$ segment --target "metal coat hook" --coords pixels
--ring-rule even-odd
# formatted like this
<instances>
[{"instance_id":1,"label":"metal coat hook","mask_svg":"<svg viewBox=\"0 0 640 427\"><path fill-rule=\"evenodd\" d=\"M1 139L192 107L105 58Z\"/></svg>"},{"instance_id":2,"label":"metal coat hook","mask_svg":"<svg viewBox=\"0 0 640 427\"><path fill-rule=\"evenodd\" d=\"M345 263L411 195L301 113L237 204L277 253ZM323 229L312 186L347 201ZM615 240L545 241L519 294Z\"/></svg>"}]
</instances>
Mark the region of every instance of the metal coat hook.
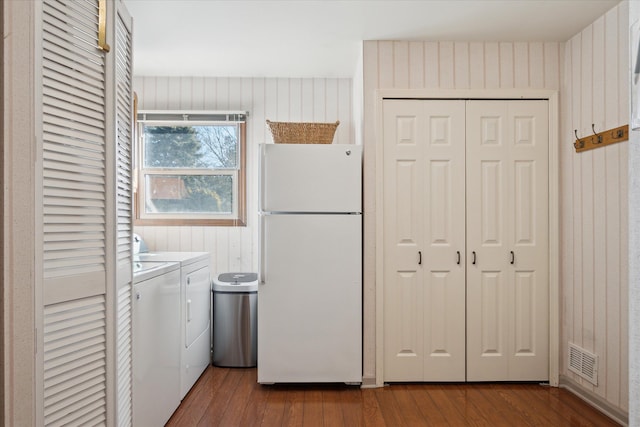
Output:
<instances>
[{"instance_id":1,"label":"metal coat hook","mask_svg":"<svg viewBox=\"0 0 640 427\"><path fill-rule=\"evenodd\" d=\"M625 137L625 133L624 129L619 128L613 131L612 130L611 137L614 139L618 139L623 138Z\"/></svg>"},{"instance_id":2,"label":"metal coat hook","mask_svg":"<svg viewBox=\"0 0 640 427\"><path fill-rule=\"evenodd\" d=\"M596 136L597 139L598 140L593 143L599 144L602 143L602 135L598 135L598 134L595 130L595 126L592 122L592 129L594 136Z\"/></svg>"},{"instance_id":3,"label":"metal coat hook","mask_svg":"<svg viewBox=\"0 0 640 427\"><path fill-rule=\"evenodd\" d=\"M576 138L576 143L575 141L574 146L576 149L580 149L584 148L584 141L579 137L577 133L577 129L574 129L574 133Z\"/></svg>"}]
</instances>

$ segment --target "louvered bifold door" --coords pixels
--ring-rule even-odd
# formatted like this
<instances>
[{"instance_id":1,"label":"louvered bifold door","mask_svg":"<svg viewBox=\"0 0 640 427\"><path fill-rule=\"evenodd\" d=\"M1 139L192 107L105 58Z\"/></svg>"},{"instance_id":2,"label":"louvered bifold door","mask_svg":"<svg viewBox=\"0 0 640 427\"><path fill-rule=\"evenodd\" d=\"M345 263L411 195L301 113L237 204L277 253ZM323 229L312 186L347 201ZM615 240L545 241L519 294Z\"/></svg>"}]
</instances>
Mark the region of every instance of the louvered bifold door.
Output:
<instances>
[{"instance_id":1,"label":"louvered bifold door","mask_svg":"<svg viewBox=\"0 0 640 427\"><path fill-rule=\"evenodd\" d=\"M105 112L106 80L105 53L98 48L99 16L99 0L58 1L44 0L38 7L42 8L40 88L42 100L42 127L38 158L42 161L37 173L41 183L42 203L36 207L41 223L35 223L41 245L42 270L38 271L41 331L38 346L38 371L42 373L36 385L42 400L38 402L38 423L46 425L101 425L107 423L107 339L106 222L106 125Z\"/></svg>"},{"instance_id":2,"label":"louvered bifold door","mask_svg":"<svg viewBox=\"0 0 640 427\"><path fill-rule=\"evenodd\" d=\"M123 427L132 425L132 264L132 143L133 135L132 74L132 51L131 18L121 2L118 2L115 24L115 67L116 149L116 203L117 235L116 248L117 252L116 263L117 270L116 297L116 372L116 412L117 426Z\"/></svg>"}]
</instances>

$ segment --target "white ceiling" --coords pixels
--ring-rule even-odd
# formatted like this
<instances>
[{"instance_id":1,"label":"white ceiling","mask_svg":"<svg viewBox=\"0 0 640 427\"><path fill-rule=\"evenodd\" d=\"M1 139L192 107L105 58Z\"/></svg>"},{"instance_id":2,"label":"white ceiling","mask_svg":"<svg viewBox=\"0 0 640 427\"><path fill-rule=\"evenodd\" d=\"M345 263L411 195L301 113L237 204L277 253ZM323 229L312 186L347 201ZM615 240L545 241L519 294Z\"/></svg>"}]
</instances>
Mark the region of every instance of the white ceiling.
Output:
<instances>
[{"instance_id":1,"label":"white ceiling","mask_svg":"<svg viewBox=\"0 0 640 427\"><path fill-rule=\"evenodd\" d=\"M359 59L362 40L531 41L566 41L616 5L620 0L375 0L362 1L340 0L124 0L134 20L134 74L165 76L284 77L353 77Z\"/></svg>"}]
</instances>

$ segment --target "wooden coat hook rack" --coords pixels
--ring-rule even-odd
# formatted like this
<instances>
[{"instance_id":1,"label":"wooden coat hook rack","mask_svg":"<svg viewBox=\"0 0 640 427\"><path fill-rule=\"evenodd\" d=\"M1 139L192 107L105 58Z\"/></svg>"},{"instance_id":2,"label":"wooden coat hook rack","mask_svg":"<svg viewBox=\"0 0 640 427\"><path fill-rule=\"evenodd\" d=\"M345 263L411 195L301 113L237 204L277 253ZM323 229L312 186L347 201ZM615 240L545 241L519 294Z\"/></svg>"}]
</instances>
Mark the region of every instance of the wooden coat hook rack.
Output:
<instances>
[{"instance_id":1,"label":"wooden coat hook rack","mask_svg":"<svg viewBox=\"0 0 640 427\"><path fill-rule=\"evenodd\" d=\"M577 153L589 150L628 140L629 136L629 128L627 124L616 128L597 133L595 131L595 125L592 124L593 135L587 136L580 139L577 134L577 129L574 131L576 138L574 145Z\"/></svg>"}]
</instances>

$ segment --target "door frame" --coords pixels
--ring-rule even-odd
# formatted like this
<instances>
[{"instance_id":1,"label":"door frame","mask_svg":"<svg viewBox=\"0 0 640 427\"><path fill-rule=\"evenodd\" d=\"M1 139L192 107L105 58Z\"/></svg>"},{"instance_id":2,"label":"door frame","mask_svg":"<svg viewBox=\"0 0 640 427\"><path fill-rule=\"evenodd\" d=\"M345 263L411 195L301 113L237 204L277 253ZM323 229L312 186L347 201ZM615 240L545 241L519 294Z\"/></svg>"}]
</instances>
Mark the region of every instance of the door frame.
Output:
<instances>
[{"instance_id":1,"label":"door frame","mask_svg":"<svg viewBox=\"0 0 640 427\"><path fill-rule=\"evenodd\" d=\"M384 177L383 157L384 153L383 126L383 103L385 99L428 100L472 100L476 99L515 100L535 99L548 101L549 147L549 265L549 385L557 387L559 383L559 375L560 355L559 351L560 335L559 286L559 261L560 257L559 244L559 177L559 92L554 90L511 89L505 90L423 90L401 89L381 89L375 91L376 105L376 147L375 204L376 208L375 221L376 238L375 245L375 287L376 291L375 302L375 360L376 386L380 387L384 385L384 264L384 217L383 213L384 195L383 187Z\"/></svg>"}]
</instances>

